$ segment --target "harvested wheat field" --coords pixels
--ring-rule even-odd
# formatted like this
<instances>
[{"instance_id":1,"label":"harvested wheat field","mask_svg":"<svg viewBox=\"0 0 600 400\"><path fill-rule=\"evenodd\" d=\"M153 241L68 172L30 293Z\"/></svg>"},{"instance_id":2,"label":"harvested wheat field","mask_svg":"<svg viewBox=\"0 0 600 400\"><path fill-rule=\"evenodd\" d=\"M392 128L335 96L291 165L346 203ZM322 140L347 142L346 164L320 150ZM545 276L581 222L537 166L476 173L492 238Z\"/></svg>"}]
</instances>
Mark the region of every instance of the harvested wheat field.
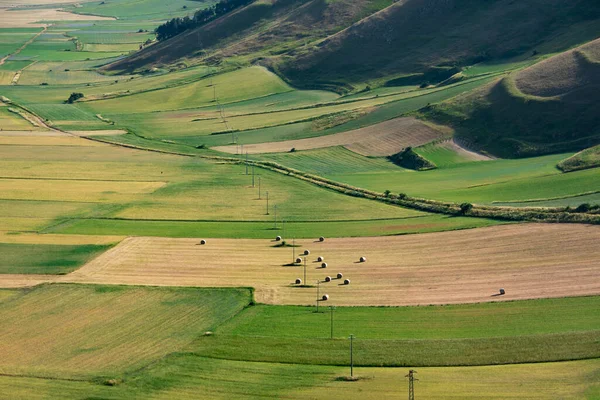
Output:
<instances>
[{"instance_id":1,"label":"harvested wheat field","mask_svg":"<svg viewBox=\"0 0 600 400\"><path fill-rule=\"evenodd\" d=\"M338 146L344 146L348 149L365 156L386 156L394 154L409 146L419 146L440 138L447 134L413 118L397 118L388 121L351 131L313 138L257 144L244 145L244 150L251 154L289 152L293 147L297 150L306 150ZM237 146L218 146L212 149L233 154L238 151Z\"/></svg>"},{"instance_id":2,"label":"harvested wheat field","mask_svg":"<svg viewBox=\"0 0 600 400\"><path fill-rule=\"evenodd\" d=\"M48 25L47 21L80 21L115 20L115 18L89 15L76 14L56 9L41 9L19 10L6 9L0 7L0 23L3 28L34 27L43 27Z\"/></svg>"},{"instance_id":3,"label":"harvested wheat field","mask_svg":"<svg viewBox=\"0 0 600 400\"><path fill-rule=\"evenodd\" d=\"M330 294L330 305L405 305L462 303L600 294L600 227L581 225L522 224L451 232L392 237L327 239L323 242L303 240L297 248L296 257L305 249L311 250L307 265L307 283L312 286L320 279L320 294ZM140 238L128 239L78 270L56 280L70 282L187 286L243 286L256 288L256 301L271 304L315 304L316 287L302 288L293 286L294 279L303 277L303 266L288 266L292 259L292 248L276 248L274 242L261 240L210 239L206 245L199 245L198 239ZM324 282L326 276L336 277L338 272L352 281L350 285L343 285L343 279L334 279L328 283ZM318 256L323 256L328 264L327 269L320 269L321 263L316 261ZM505 288L506 296L495 296L500 288ZM360 256L366 257L366 262L358 263Z\"/></svg>"}]
</instances>

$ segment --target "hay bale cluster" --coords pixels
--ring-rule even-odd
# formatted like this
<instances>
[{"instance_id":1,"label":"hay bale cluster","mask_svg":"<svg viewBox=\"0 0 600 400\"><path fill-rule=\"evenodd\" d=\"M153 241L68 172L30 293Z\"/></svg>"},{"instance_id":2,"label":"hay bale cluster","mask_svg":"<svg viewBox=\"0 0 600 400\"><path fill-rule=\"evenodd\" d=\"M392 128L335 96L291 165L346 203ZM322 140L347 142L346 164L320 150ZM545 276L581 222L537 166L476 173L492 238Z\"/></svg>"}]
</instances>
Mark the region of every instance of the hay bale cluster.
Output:
<instances>
[{"instance_id":1,"label":"hay bale cluster","mask_svg":"<svg viewBox=\"0 0 600 400\"><path fill-rule=\"evenodd\" d=\"M310 255L310 251L308 250L304 250L304 253L302 253L306 256Z\"/></svg>"},{"instance_id":2,"label":"hay bale cluster","mask_svg":"<svg viewBox=\"0 0 600 400\"><path fill-rule=\"evenodd\" d=\"M295 280L295 284L297 285L301 285L302 283L302 279L298 278Z\"/></svg>"},{"instance_id":3,"label":"hay bale cluster","mask_svg":"<svg viewBox=\"0 0 600 400\"><path fill-rule=\"evenodd\" d=\"M324 261L324 257L320 256L317 258L318 263L319 262L323 262Z\"/></svg>"},{"instance_id":4,"label":"hay bale cluster","mask_svg":"<svg viewBox=\"0 0 600 400\"><path fill-rule=\"evenodd\" d=\"M322 301L327 301L329 298L329 296L330 295L326 294L322 296Z\"/></svg>"},{"instance_id":5,"label":"hay bale cluster","mask_svg":"<svg viewBox=\"0 0 600 400\"><path fill-rule=\"evenodd\" d=\"M327 268L328 264L324 262L321 264L322 269L323 268Z\"/></svg>"},{"instance_id":6,"label":"hay bale cluster","mask_svg":"<svg viewBox=\"0 0 600 400\"><path fill-rule=\"evenodd\" d=\"M320 242L324 242L325 239L322 235L319 239Z\"/></svg>"},{"instance_id":7,"label":"hay bale cluster","mask_svg":"<svg viewBox=\"0 0 600 400\"><path fill-rule=\"evenodd\" d=\"M275 241L276 241L278 242L282 240L282 237L280 236L276 236Z\"/></svg>"},{"instance_id":8,"label":"hay bale cluster","mask_svg":"<svg viewBox=\"0 0 600 400\"><path fill-rule=\"evenodd\" d=\"M338 273L337 275L337 279L342 279L343 278L343 274L342 273Z\"/></svg>"},{"instance_id":9,"label":"hay bale cluster","mask_svg":"<svg viewBox=\"0 0 600 400\"><path fill-rule=\"evenodd\" d=\"M202 239L200 242L201 245L205 245L207 243L206 240Z\"/></svg>"},{"instance_id":10,"label":"hay bale cluster","mask_svg":"<svg viewBox=\"0 0 600 400\"><path fill-rule=\"evenodd\" d=\"M325 282L331 282L332 278L329 276L328 276L325 278Z\"/></svg>"},{"instance_id":11,"label":"hay bale cluster","mask_svg":"<svg viewBox=\"0 0 600 400\"><path fill-rule=\"evenodd\" d=\"M350 284L350 280L349 279L345 279L344 281L344 285L349 285Z\"/></svg>"},{"instance_id":12,"label":"hay bale cluster","mask_svg":"<svg viewBox=\"0 0 600 400\"><path fill-rule=\"evenodd\" d=\"M298 257L297 259L296 257L295 263L300 264L302 263L302 259Z\"/></svg>"},{"instance_id":13,"label":"hay bale cluster","mask_svg":"<svg viewBox=\"0 0 600 400\"><path fill-rule=\"evenodd\" d=\"M363 263L367 261L366 257L362 256L362 258L361 256L359 260L362 264Z\"/></svg>"}]
</instances>

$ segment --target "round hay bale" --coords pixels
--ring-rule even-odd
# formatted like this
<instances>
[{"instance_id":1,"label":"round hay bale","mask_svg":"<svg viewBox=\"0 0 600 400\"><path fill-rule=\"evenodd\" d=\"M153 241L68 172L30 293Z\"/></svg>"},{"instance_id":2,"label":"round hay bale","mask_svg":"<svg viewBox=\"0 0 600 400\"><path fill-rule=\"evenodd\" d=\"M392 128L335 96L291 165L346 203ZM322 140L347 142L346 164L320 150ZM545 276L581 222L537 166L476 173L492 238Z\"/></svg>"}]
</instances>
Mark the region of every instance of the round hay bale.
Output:
<instances>
[{"instance_id":1,"label":"round hay bale","mask_svg":"<svg viewBox=\"0 0 600 400\"><path fill-rule=\"evenodd\" d=\"M302 283L302 279L298 278L295 280L295 284L297 285L301 285Z\"/></svg>"},{"instance_id":2,"label":"round hay bale","mask_svg":"<svg viewBox=\"0 0 600 400\"><path fill-rule=\"evenodd\" d=\"M276 236L275 241L281 241L282 240L281 236Z\"/></svg>"},{"instance_id":3,"label":"round hay bale","mask_svg":"<svg viewBox=\"0 0 600 400\"><path fill-rule=\"evenodd\" d=\"M296 257L295 263L299 264L302 263L302 259L298 257L297 259Z\"/></svg>"},{"instance_id":4,"label":"round hay bale","mask_svg":"<svg viewBox=\"0 0 600 400\"><path fill-rule=\"evenodd\" d=\"M343 278L343 274L342 273L338 273L337 275L337 279L342 279Z\"/></svg>"},{"instance_id":5,"label":"round hay bale","mask_svg":"<svg viewBox=\"0 0 600 400\"><path fill-rule=\"evenodd\" d=\"M310 251L308 250L304 250L304 253L303 254L307 256L310 255Z\"/></svg>"},{"instance_id":6,"label":"round hay bale","mask_svg":"<svg viewBox=\"0 0 600 400\"><path fill-rule=\"evenodd\" d=\"M350 280L349 279L345 279L344 281L344 285L349 285L350 284Z\"/></svg>"},{"instance_id":7,"label":"round hay bale","mask_svg":"<svg viewBox=\"0 0 600 400\"><path fill-rule=\"evenodd\" d=\"M329 296L330 295L326 294L322 296L322 301L327 301L329 298Z\"/></svg>"},{"instance_id":8,"label":"round hay bale","mask_svg":"<svg viewBox=\"0 0 600 400\"><path fill-rule=\"evenodd\" d=\"M319 239L320 242L324 242L325 238L321 236Z\"/></svg>"},{"instance_id":9,"label":"round hay bale","mask_svg":"<svg viewBox=\"0 0 600 400\"><path fill-rule=\"evenodd\" d=\"M200 243L201 245L205 245L206 243L206 239L205 241L204 239L200 241Z\"/></svg>"},{"instance_id":10,"label":"round hay bale","mask_svg":"<svg viewBox=\"0 0 600 400\"><path fill-rule=\"evenodd\" d=\"M321 265L322 268L327 268L328 264L327 266L327 263L323 262Z\"/></svg>"},{"instance_id":11,"label":"round hay bale","mask_svg":"<svg viewBox=\"0 0 600 400\"><path fill-rule=\"evenodd\" d=\"M320 256L317 258L318 263L319 262L323 262L324 261L324 257Z\"/></svg>"},{"instance_id":12,"label":"round hay bale","mask_svg":"<svg viewBox=\"0 0 600 400\"><path fill-rule=\"evenodd\" d=\"M499 291L500 294L503 295L505 294L505 290L504 288L500 288Z\"/></svg>"},{"instance_id":13,"label":"round hay bale","mask_svg":"<svg viewBox=\"0 0 600 400\"><path fill-rule=\"evenodd\" d=\"M331 282L332 278L329 276L328 276L325 278L325 282Z\"/></svg>"},{"instance_id":14,"label":"round hay bale","mask_svg":"<svg viewBox=\"0 0 600 400\"><path fill-rule=\"evenodd\" d=\"M360 256L360 261L361 263L366 262L367 258L366 260L366 257L362 256L361 258Z\"/></svg>"}]
</instances>

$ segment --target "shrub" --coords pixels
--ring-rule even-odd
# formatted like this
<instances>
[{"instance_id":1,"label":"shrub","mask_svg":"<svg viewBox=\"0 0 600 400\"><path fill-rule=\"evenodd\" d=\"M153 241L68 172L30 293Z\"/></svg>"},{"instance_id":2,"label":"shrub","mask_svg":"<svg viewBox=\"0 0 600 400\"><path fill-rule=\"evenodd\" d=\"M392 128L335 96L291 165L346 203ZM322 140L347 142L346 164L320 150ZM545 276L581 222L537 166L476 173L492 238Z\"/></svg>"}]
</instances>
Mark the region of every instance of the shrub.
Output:
<instances>
[{"instance_id":1,"label":"shrub","mask_svg":"<svg viewBox=\"0 0 600 400\"><path fill-rule=\"evenodd\" d=\"M463 215L467 213L472 210L473 206L471 203L462 203L460 206L460 211Z\"/></svg>"},{"instance_id":2,"label":"shrub","mask_svg":"<svg viewBox=\"0 0 600 400\"><path fill-rule=\"evenodd\" d=\"M391 191L389 190L385 190L384 194L385 196L386 197L390 197Z\"/></svg>"},{"instance_id":3,"label":"shrub","mask_svg":"<svg viewBox=\"0 0 600 400\"><path fill-rule=\"evenodd\" d=\"M591 209L591 208L590 204L586 203L584 203L580 205L575 209L575 212L582 213L586 213L590 211Z\"/></svg>"},{"instance_id":4,"label":"shrub","mask_svg":"<svg viewBox=\"0 0 600 400\"><path fill-rule=\"evenodd\" d=\"M81 93L77 93L75 92L70 95L70 96L66 101L66 103L71 104L78 100L79 99L83 98L85 96Z\"/></svg>"}]
</instances>

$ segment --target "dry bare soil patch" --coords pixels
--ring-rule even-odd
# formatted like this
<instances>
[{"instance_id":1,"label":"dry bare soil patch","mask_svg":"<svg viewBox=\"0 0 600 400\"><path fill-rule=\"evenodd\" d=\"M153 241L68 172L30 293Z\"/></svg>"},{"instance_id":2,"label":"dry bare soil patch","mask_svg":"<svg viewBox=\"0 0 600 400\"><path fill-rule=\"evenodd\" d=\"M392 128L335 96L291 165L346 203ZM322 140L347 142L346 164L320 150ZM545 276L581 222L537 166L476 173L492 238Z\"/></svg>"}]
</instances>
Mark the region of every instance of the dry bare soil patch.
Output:
<instances>
[{"instance_id":1,"label":"dry bare soil patch","mask_svg":"<svg viewBox=\"0 0 600 400\"><path fill-rule=\"evenodd\" d=\"M384 122L355 130L319 137L287 141L245 145L244 150L251 154L287 152L293 148L297 150L306 150L338 146L344 146L348 149L366 156L386 156L394 154L409 146L417 147L444 136L444 132L440 131L413 118L397 118ZM213 149L233 154L238 151L237 146L218 146Z\"/></svg>"},{"instance_id":2,"label":"dry bare soil patch","mask_svg":"<svg viewBox=\"0 0 600 400\"><path fill-rule=\"evenodd\" d=\"M130 238L73 273L57 279L73 282L157 285L255 287L257 301L272 304L314 304L316 296L316 281L321 281L320 292L330 294L330 305L403 305L465 303L600 294L599 260L600 256L600 227L579 225L524 224L451 232L392 237L329 239L322 243L310 240L296 241L302 245L296 249L296 256L306 248L312 252L307 258L307 283L314 287L300 288L292 284L296 278L303 278L303 266L289 266L292 260L292 248L277 248L274 242L263 240L214 239L202 246L197 239ZM329 283L322 282L326 276L336 277L337 272L352 280L348 287L336 279ZM316 259L322 255L329 266L324 270ZM506 296L495 296L499 288L506 288ZM368 259L365 263L357 262L362 255Z\"/></svg>"}]
</instances>

